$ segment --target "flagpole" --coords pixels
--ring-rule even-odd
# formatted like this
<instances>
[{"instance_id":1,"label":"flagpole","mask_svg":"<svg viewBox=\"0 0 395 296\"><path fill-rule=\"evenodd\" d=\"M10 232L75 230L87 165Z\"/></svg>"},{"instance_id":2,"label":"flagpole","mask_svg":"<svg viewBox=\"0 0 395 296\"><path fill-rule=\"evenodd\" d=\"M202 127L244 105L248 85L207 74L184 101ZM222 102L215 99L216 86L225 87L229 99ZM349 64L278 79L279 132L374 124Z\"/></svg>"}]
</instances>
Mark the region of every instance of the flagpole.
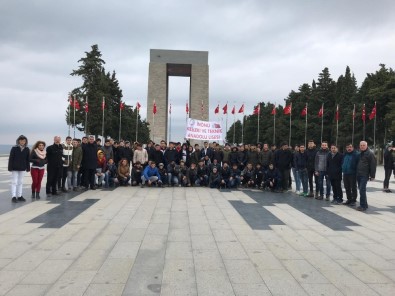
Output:
<instances>
[{"instance_id":1,"label":"flagpole","mask_svg":"<svg viewBox=\"0 0 395 296\"><path fill-rule=\"evenodd\" d=\"M121 122L122 124L121 120L122 108L121 109L122 102L121 100L120 105L121 103L120 107L120 111L119 122L119 142L121 139Z\"/></svg>"},{"instance_id":2,"label":"flagpole","mask_svg":"<svg viewBox=\"0 0 395 296\"><path fill-rule=\"evenodd\" d=\"M102 143L104 143L104 117L105 101L105 97L103 97L102 102Z\"/></svg>"},{"instance_id":3,"label":"flagpole","mask_svg":"<svg viewBox=\"0 0 395 296\"><path fill-rule=\"evenodd\" d=\"M169 117L169 137L168 141L170 144L171 138L171 131L172 127L171 112L171 102L170 102Z\"/></svg>"},{"instance_id":4,"label":"flagpole","mask_svg":"<svg viewBox=\"0 0 395 296\"><path fill-rule=\"evenodd\" d=\"M376 106L376 102L375 100L374 111L375 109L374 120L374 156L376 152L376 117L377 111Z\"/></svg>"},{"instance_id":5,"label":"flagpole","mask_svg":"<svg viewBox=\"0 0 395 296\"><path fill-rule=\"evenodd\" d=\"M353 118L352 127L352 146L353 144L354 139L354 135L355 119L355 103L354 106L352 117Z\"/></svg>"},{"instance_id":6,"label":"flagpole","mask_svg":"<svg viewBox=\"0 0 395 296\"><path fill-rule=\"evenodd\" d=\"M70 107L72 103L72 98L73 97L69 96L68 109L68 116L69 114L68 123L68 136L70 136L71 130L71 120Z\"/></svg>"},{"instance_id":7,"label":"flagpole","mask_svg":"<svg viewBox=\"0 0 395 296\"><path fill-rule=\"evenodd\" d=\"M336 115L337 128L336 139L336 145L337 147L338 139L338 115L339 117L338 113L339 111L338 106L337 104Z\"/></svg>"},{"instance_id":8,"label":"flagpole","mask_svg":"<svg viewBox=\"0 0 395 296\"><path fill-rule=\"evenodd\" d=\"M273 136L273 143L271 143L275 145L276 131L276 109L274 113L273 116L274 114L274 120L273 118L274 123ZM274 108L276 108L275 106L274 104Z\"/></svg>"},{"instance_id":9,"label":"flagpole","mask_svg":"<svg viewBox=\"0 0 395 296\"><path fill-rule=\"evenodd\" d=\"M85 106L85 136L87 136L88 129L87 126L87 117L88 111L87 113L87 108L86 106L88 106L88 96L86 96Z\"/></svg>"},{"instance_id":10,"label":"flagpole","mask_svg":"<svg viewBox=\"0 0 395 296\"><path fill-rule=\"evenodd\" d=\"M307 131L308 115L308 103L306 103L306 111L305 126L305 140L304 142L306 148L307 146Z\"/></svg>"},{"instance_id":11,"label":"flagpole","mask_svg":"<svg viewBox=\"0 0 395 296\"><path fill-rule=\"evenodd\" d=\"M260 117L259 119L260 115L260 103L258 103L258 115L257 113L258 119L258 125L257 132L258 130L257 135L257 143L259 143L259 139L260 127L260 122L259 124Z\"/></svg>"},{"instance_id":12,"label":"flagpole","mask_svg":"<svg viewBox=\"0 0 395 296\"><path fill-rule=\"evenodd\" d=\"M75 123L75 117L76 101L76 94L74 94L73 110L73 118L74 116L73 123L73 138L75 138L75 128L76 130Z\"/></svg>"},{"instance_id":13,"label":"flagpole","mask_svg":"<svg viewBox=\"0 0 395 296\"><path fill-rule=\"evenodd\" d=\"M365 127L366 115L365 104L363 104L363 112L365 113L363 123L363 139L365 142Z\"/></svg>"},{"instance_id":14,"label":"flagpole","mask_svg":"<svg viewBox=\"0 0 395 296\"><path fill-rule=\"evenodd\" d=\"M324 112L324 108L323 110L324 103L322 103L322 107L321 108L322 112L321 121L321 144L323 140L323 126Z\"/></svg>"},{"instance_id":15,"label":"flagpole","mask_svg":"<svg viewBox=\"0 0 395 296\"><path fill-rule=\"evenodd\" d=\"M235 142L235 117L236 111L235 107L235 103L234 101L234 106L232 110L233 111L234 111L233 115L234 119L233 126L234 127L233 130L233 145Z\"/></svg>"},{"instance_id":16,"label":"flagpole","mask_svg":"<svg viewBox=\"0 0 395 296\"><path fill-rule=\"evenodd\" d=\"M228 111L226 108L227 113L226 111L226 126L225 139L226 143L228 141L227 139L227 135L228 129L227 131L228 125ZM228 102L227 100L226 106L228 109Z\"/></svg>"},{"instance_id":17,"label":"flagpole","mask_svg":"<svg viewBox=\"0 0 395 296\"><path fill-rule=\"evenodd\" d=\"M244 116L245 118L244 113L244 108L245 110L244 101L243 103L243 111L242 115L243 113L242 117L243 115L242 126L242 138L241 143L244 143Z\"/></svg>"},{"instance_id":18,"label":"flagpole","mask_svg":"<svg viewBox=\"0 0 395 296\"><path fill-rule=\"evenodd\" d=\"M136 133L135 142L139 141L138 140L138 121L139 107L138 109L136 105Z\"/></svg>"},{"instance_id":19,"label":"flagpole","mask_svg":"<svg viewBox=\"0 0 395 296\"><path fill-rule=\"evenodd\" d=\"M289 125L290 129L289 138L289 144L288 144L290 147L291 143L291 137L292 131L291 127L292 117L292 102L290 105L290 121Z\"/></svg>"}]
</instances>

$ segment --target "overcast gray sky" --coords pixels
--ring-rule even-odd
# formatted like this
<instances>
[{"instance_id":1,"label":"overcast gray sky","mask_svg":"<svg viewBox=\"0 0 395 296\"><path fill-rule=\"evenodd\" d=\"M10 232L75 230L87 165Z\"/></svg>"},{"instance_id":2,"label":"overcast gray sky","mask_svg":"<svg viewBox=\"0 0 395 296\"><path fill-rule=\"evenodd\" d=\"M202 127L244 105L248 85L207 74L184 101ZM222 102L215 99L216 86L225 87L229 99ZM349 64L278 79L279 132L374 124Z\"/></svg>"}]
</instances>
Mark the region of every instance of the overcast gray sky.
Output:
<instances>
[{"instance_id":1,"label":"overcast gray sky","mask_svg":"<svg viewBox=\"0 0 395 296\"><path fill-rule=\"evenodd\" d=\"M51 142L54 135L67 136L65 117L67 93L82 83L81 79L68 75L79 66L77 62L93 44L98 44L106 64L106 71L116 71L127 104L135 105L138 99L142 105L141 113L145 118L148 81L149 49L203 50L209 52L210 82L210 118L214 119L213 109L220 101L221 107L228 101L231 109L235 103L238 109L243 101L246 106L246 113L251 113L254 104L259 101L283 103L289 92L317 77L324 67L328 67L333 78L337 79L349 64L360 85L366 74L377 70L381 62L393 68L395 45L395 1L372 1L368 0L340 1L309 1L305 0L271 1L258 0L242 1L219 0L203 1L176 0L170 1L102 1L0 0L0 100L1 104L0 129L0 144L12 144L20 133L26 135L31 142L41 139ZM184 137L185 103L188 92L187 79L172 78L170 87L173 115L172 140L180 140ZM234 120L230 115L229 126Z\"/></svg>"}]
</instances>

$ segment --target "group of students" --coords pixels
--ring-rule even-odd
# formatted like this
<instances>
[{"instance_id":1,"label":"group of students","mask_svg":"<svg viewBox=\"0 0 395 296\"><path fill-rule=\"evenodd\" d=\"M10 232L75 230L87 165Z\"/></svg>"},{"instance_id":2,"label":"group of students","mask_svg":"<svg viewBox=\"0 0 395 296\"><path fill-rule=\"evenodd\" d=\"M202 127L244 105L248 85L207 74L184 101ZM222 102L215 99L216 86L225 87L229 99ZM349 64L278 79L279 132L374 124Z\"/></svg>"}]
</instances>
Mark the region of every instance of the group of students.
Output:
<instances>
[{"instance_id":1,"label":"group of students","mask_svg":"<svg viewBox=\"0 0 395 296\"><path fill-rule=\"evenodd\" d=\"M227 144L222 147L217 143L204 142L203 147L198 144L192 145L187 141L183 144L170 142L168 146L164 140L157 144L151 141L144 146L139 143L132 144L127 141L115 141L107 138L103 146L94 136L84 137L80 140L69 137L62 144L60 137L54 137L54 144L47 147L43 141L39 141L34 144L31 153L27 145L27 138L21 135L17 140L17 145L12 148L9 161L9 170L13 172L12 202L25 201L22 197L20 171L32 171L32 198L40 199L40 188L45 166L47 166L47 177L46 192L48 196L71 190L94 189L98 187L131 186L206 186L212 188L236 188L240 187L255 188L277 192L285 192L292 188L291 170L295 181L295 193L305 197L314 197L319 200L324 199L324 183L326 183L325 199L329 201L332 188L333 194L332 204L343 204L342 179L346 190L347 200L345 204L354 206L357 198L357 182L359 186L361 205L358 209L363 211L367 209L366 194L366 184L369 179L375 179L376 160L365 141L361 141L358 153L350 143L343 154L339 153L336 144L329 147L326 141L321 143L321 148L317 149L314 141L310 140L307 147L302 144L291 149L286 143L282 143L279 149L274 145L265 144L232 146ZM391 162L391 173L394 168L395 150L391 148L386 151L386 163ZM388 193L388 179L383 183Z\"/></svg>"}]
</instances>

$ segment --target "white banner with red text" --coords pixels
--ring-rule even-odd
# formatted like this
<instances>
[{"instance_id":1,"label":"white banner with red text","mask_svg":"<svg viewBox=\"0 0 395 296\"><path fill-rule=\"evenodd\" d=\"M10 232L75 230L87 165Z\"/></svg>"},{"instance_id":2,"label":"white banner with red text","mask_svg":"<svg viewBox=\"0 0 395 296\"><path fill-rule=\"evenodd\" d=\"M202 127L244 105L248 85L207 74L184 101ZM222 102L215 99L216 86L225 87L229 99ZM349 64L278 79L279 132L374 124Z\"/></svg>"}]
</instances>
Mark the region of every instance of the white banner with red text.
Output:
<instances>
[{"instance_id":1,"label":"white banner with red text","mask_svg":"<svg viewBox=\"0 0 395 296\"><path fill-rule=\"evenodd\" d=\"M220 122L214 122L204 121L188 118L187 123L186 130L186 134L185 138L190 139L200 140L207 141L218 141L222 140L222 127Z\"/></svg>"}]
</instances>

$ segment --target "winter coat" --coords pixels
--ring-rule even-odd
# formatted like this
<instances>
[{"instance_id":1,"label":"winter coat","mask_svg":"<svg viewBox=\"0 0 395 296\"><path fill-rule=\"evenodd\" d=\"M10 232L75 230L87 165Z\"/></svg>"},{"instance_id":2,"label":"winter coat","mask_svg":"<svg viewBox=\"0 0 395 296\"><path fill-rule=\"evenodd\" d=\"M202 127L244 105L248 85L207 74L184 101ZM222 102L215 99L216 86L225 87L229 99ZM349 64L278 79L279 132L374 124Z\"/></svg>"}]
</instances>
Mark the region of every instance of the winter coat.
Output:
<instances>
[{"instance_id":1,"label":"winter coat","mask_svg":"<svg viewBox=\"0 0 395 296\"><path fill-rule=\"evenodd\" d=\"M152 167L148 165L149 166L146 166L143 172L143 174L146 180L150 179L148 178L152 176L157 176L159 181L160 179L161 181L161 177L160 175L157 167L152 168Z\"/></svg>"},{"instance_id":2,"label":"winter coat","mask_svg":"<svg viewBox=\"0 0 395 296\"><path fill-rule=\"evenodd\" d=\"M376 159L374 155L369 148L367 150L363 151L361 151L359 155L359 159L357 167L357 176L362 176L366 177L375 178L376 170Z\"/></svg>"},{"instance_id":3,"label":"winter coat","mask_svg":"<svg viewBox=\"0 0 395 296\"><path fill-rule=\"evenodd\" d=\"M60 144L55 144L48 146L46 149L47 153L46 155L48 163L47 164L47 169L57 169L62 167L63 165L63 159L62 161L63 155L63 146ZM95 152L95 157L96 155L96 150Z\"/></svg>"},{"instance_id":4,"label":"winter coat","mask_svg":"<svg viewBox=\"0 0 395 296\"><path fill-rule=\"evenodd\" d=\"M118 177L125 178L130 175L130 169L129 164L127 164L124 166L120 164L119 164L117 172Z\"/></svg>"},{"instance_id":5,"label":"winter coat","mask_svg":"<svg viewBox=\"0 0 395 296\"><path fill-rule=\"evenodd\" d=\"M98 151L96 143L91 144L89 143L82 145L83 156L82 161L82 165L84 169L96 169L97 165L97 151Z\"/></svg>"},{"instance_id":6,"label":"winter coat","mask_svg":"<svg viewBox=\"0 0 395 296\"><path fill-rule=\"evenodd\" d=\"M16 142L16 145L11 148L8 164L8 171L29 171L30 169L30 150L27 146L28 143L26 138L26 144L22 150L20 146L19 145L19 139L22 137L19 137Z\"/></svg>"},{"instance_id":7,"label":"winter coat","mask_svg":"<svg viewBox=\"0 0 395 296\"><path fill-rule=\"evenodd\" d=\"M165 167L173 161L177 164L179 164L179 154L176 149L171 149L169 148L165 151L164 155L165 163Z\"/></svg>"},{"instance_id":8,"label":"winter coat","mask_svg":"<svg viewBox=\"0 0 395 296\"><path fill-rule=\"evenodd\" d=\"M390 150L386 149L384 155L384 168L387 169L395 169L395 152L394 150Z\"/></svg>"},{"instance_id":9,"label":"winter coat","mask_svg":"<svg viewBox=\"0 0 395 296\"><path fill-rule=\"evenodd\" d=\"M148 154L146 150L147 149L137 150L139 149L135 150L133 157L133 163L136 163L138 161L143 165L148 162Z\"/></svg>"},{"instance_id":10,"label":"winter coat","mask_svg":"<svg viewBox=\"0 0 395 296\"><path fill-rule=\"evenodd\" d=\"M279 170L283 170L290 169L293 160L293 156L291 151L287 149L287 150L280 149L275 152L275 167L279 169Z\"/></svg>"},{"instance_id":11,"label":"winter coat","mask_svg":"<svg viewBox=\"0 0 395 296\"><path fill-rule=\"evenodd\" d=\"M268 165L273 162L273 155L272 151L269 150L265 151L262 150L259 154L259 161L262 165L262 166L266 167L270 166Z\"/></svg>"},{"instance_id":12,"label":"winter coat","mask_svg":"<svg viewBox=\"0 0 395 296\"><path fill-rule=\"evenodd\" d=\"M247 162L247 163L251 163L254 167L259 161L259 155L257 151L247 151L247 156L246 154Z\"/></svg>"},{"instance_id":13,"label":"winter coat","mask_svg":"<svg viewBox=\"0 0 395 296\"><path fill-rule=\"evenodd\" d=\"M330 179L334 179L341 180L342 178L342 168L343 156L342 154L338 152L334 154L330 153L329 154L327 158L327 166L326 173L329 177Z\"/></svg>"},{"instance_id":14,"label":"winter coat","mask_svg":"<svg viewBox=\"0 0 395 296\"><path fill-rule=\"evenodd\" d=\"M40 158L35 151L31 151L33 152L30 155L30 162L32 163L31 168L45 169L45 164L47 163L47 159L46 158L44 159Z\"/></svg>"},{"instance_id":15,"label":"winter coat","mask_svg":"<svg viewBox=\"0 0 395 296\"><path fill-rule=\"evenodd\" d=\"M356 171L358 163L359 154L358 152L354 150L354 151L345 153L343 158L342 171L344 175L356 175Z\"/></svg>"},{"instance_id":16,"label":"winter coat","mask_svg":"<svg viewBox=\"0 0 395 296\"><path fill-rule=\"evenodd\" d=\"M315 171L320 172L326 172L327 166L327 158L329 154L329 150L324 150L320 149L316 154L315 161Z\"/></svg>"},{"instance_id":17,"label":"winter coat","mask_svg":"<svg viewBox=\"0 0 395 296\"><path fill-rule=\"evenodd\" d=\"M70 163L71 163L72 159L73 146L71 145L63 144L63 167L69 167Z\"/></svg>"},{"instance_id":18,"label":"winter coat","mask_svg":"<svg viewBox=\"0 0 395 296\"><path fill-rule=\"evenodd\" d=\"M307 169L308 157L307 152L306 154L306 150L304 153L299 152L295 152L294 157L294 166L296 169L298 171Z\"/></svg>"},{"instance_id":19,"label":"winter coat","mask_svg":"<svg viewBox=\"0 0 395 296\"><path fill-rule=\"evenodd\" d=\"M70 167L69 168L73 171L78 171L80 166L81 166L83 154L82 148L81 147L77 147L73 149L72 156L72 162Z\"/></svg>"},{"instance_id":20,"label":"winter coat","mask_svg":"<svg viewBox=\"0 0 395 296\"><path fill-rule=\"evenodd\" d=\"M305 150L305 152L307 156L307 167L308 171L314 171L315 169L315 160L317 152L317 149L313 148L309 148Z\"/></svg>"}]
</instances>

